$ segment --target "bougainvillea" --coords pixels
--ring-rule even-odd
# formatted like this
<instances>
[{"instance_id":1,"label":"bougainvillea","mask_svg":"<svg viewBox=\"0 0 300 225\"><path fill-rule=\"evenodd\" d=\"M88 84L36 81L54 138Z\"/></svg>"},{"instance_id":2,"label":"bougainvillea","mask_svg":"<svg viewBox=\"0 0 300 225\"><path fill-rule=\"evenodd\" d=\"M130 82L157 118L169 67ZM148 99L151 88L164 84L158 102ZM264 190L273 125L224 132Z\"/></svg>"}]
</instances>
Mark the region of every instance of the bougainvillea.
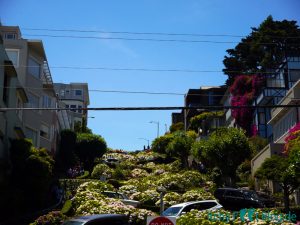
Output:
<instances>
[{"instance_id":1,"label":"bougainvillea","mask_svg":"<svg viewBox=\"0 0 300 225\"><path fill-rule=\"evenodd\" d=\"M288 135L285 139L284 153L287 154L288 154L289 150L294 146L296 142L300 142L300 122L298 123L290 129Z\"/></svg>"},{"instance_id":2,"label":"bougainvillea","mask_svg":"<svg viewBox=\"0 0 300 225\"><path fill-rule=\"evenodd\" d=\"M232 95L231 101L231 105L237 107L237 108L232 109L232 115L235 120L237 125L244 129L250 135L256 135L252 131L251 127L253 114L253 109L244 107L242 106L248 106L252 103L254 99L259 93L264 84L265 80L264 76L256 75L241 75L236 77L234 83L230 88L230 92Z\"/></svg>"}]
</instances>

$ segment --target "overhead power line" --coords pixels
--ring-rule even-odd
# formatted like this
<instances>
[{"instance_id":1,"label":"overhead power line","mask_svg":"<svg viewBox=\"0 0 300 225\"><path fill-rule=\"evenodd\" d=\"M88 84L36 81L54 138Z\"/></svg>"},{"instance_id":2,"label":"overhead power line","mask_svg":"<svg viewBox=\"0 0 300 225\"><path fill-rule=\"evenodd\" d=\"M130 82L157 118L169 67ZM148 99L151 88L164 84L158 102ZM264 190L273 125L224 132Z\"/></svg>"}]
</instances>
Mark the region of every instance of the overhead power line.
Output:
<instances>
[{"instance_id":1,"label":"overhead power line","mask_svg":"<svg viewBox=\"0 0 300 225\"><path fill-rule=\"evenodd\" d=\"M186 69L165 69L145 68L127 68L107 67L101 67L81 66L49 66L50 69L62 69L83 70L97 70L118 71L129 71L150 72L174 72L195 73L222 73L225 71L219 70L206 70ZM281 72L273 72L259 71L255 72L255 71L250 72L244 71L236 71L226 70L227 73L237 73L249 75L266 74L278 74ZM36 68L40 66L34 66L20 65L17 67L28 68ZM0 65L0 67L9 67L12 65Z\"/></svg>"},{"instance_id":2,"label":"overhead power line","mask_svg":"<svg viewBox=\"0 0 300 225\"><path fill-rule=\"evenodd\" d=\"M92 33L113 34L119 34L140 35L149 35L170 36L184 36L205 37L232 37L241 38L247 36L245 35L224 34L208 34L188 33L177 33L157 32L141 32L121 31L114 31L94 30L90 30L70 29L59 29L39 28L22 28L22 30L38 31L57 32L63 32L84 33ZM268 37L279 38L288 38L286 39L300 38L300 36L296 36L292 37L291 36L285 37L278 36L268 35Z\"/></svg>"},{"instance_id":3,"label":"overhead power line","mask_svg":"<svg viewBox=\"0 0 300 225\"><path fill-rule=\"evenodd\" d=\"M230 97L233 95L229 94L228 95L222 94L197 94L189 93L169 92L156 92L142 91L138 91L118 90L112 90L94 89L89 89L88 92L93 92L108 93L127 94L139 94L158 95L164 95L183 96L201 96L205 97L209 96L218 97ZM53 88L51 87L47 88L45 87L41 88L37 87L33 87L23 86L22 88L26 90L53 90ZM9 87L0 86L1 88L14 89L19 87L13 86L7 86ZM285 98L292 99L292 97L289 97L285 96ZM254 97L258 97L259 95L258 96L254 96ZM202 89L198 89L196 90L200 90Z\"/></svg>"},{"instance_id":4,"label":"overhead power line","mask_svg":"<svg viewBox=\"0 0 300 225\"><path fill-rule=\"evenodd\" d=\"M79 108L72 108L72 110L96 111L132 111L163 110L173 110L202 109L212 110L223 109L229 109L248 108L252 109L263 108L295 108L293 107L299 108L300 106L299 104L292 104L288 105L260 105L254 106L250 105L240 106L220 106L216 105L212 106L195 106L183 107L179 106L163 107L101 107ZM27 111L34 110L70 110L70 108L0 108L0 112L2 112L14 110L29 110Z\"/></svg>"},{"instance_id":5,"label":"overhead power line","mask_svg":"<svg viewBox=\"0 0 300 225\"><path fill-rule=\"evenodd\" d=\"M41 37L62 38L83 39L109 40L118 40L137 41L141 41L162 42L171 42L192 43L205 43L226 44L239 44L237 43L244 44L252 44L251 42L247 43L248 42L228 41L221 41L201 40L197 40L177 39L166 39L146 38L138 38L118 37L105 37L85 36L64 35L58 35L38 34L23 34L25 35L31 37L29 36L36 37ZM261 45L277 45L277 43L273 43L272 42L268 43L258 43ZM296 43L297 44L291 44L287 43L286 45L293 46L299 46L300 44Z\"/></svg>"}]
</instances>

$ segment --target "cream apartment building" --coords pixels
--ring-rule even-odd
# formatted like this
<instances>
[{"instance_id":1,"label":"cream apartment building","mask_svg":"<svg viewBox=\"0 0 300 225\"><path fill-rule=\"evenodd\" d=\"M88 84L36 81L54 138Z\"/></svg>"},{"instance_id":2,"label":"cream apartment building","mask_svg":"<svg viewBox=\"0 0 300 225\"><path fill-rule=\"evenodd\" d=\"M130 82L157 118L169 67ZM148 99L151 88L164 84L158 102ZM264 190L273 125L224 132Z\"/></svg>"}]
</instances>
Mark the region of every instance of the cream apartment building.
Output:
<instances>
[{"instance_id":1,"label":"cream apartment building","mask_svg":"<svg viewBox=\"0 0 300 225\"><path fill-rule=\"evenodd\" d=\"M42 40L31 40L22 38L19 27L5 26L0 26L0 32L3 38L3 44L9 58L12 61L16 71L20 86L24 88L29 102L25 103L25 107L32 108L52 108L57 107L58 101L54 90L52 78L48 64ZM50 152L54 154L56 150L58 141L57 139L60 127L59 126L56 110L21 110L20 118L23 124L25 136L32 139L34 146L46 148Z\"/></svg>"}]
</instances>

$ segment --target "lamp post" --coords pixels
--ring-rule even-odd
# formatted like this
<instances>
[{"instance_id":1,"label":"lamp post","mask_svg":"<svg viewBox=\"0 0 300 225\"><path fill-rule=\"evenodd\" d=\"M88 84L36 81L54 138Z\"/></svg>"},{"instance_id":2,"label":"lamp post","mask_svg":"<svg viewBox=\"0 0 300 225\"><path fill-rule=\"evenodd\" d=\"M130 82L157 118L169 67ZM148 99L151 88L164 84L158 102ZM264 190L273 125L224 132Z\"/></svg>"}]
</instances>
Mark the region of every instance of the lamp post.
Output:
<instances>
[{"instance_id":1,"label":"lamp post","mask_svg":"<svg viewBox=\"0 0 300 225\"><path fill-rule=\"evenodd\" d=\"M146 140L148 144L147 148L148 146L148 150L150 148L149 144L149 140L145 138L137 138L139 139Z\"/></svg>"},{"instance_id":2,"label":"lamp post","mask_svg":"<svg viewBox=\"0 0 300 225\"><path fill-rule=\"evenodd\" d=\"M150 121L150 123L154 123L157 124L157 139L159 136L159 122L157 121Z\"/></svg>"}]
</instances>

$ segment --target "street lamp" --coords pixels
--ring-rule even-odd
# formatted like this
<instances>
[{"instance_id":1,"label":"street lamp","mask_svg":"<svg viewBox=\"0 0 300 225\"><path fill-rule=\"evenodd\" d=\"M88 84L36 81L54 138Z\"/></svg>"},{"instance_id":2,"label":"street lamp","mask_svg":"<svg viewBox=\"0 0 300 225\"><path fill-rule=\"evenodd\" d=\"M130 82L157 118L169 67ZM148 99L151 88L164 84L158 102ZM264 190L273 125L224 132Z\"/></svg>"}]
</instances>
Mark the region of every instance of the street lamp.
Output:
<instances>
[{"instance_id":1,"label":"street lamp","mask_svg":"<svg viewBox=\"0 0 300 225\"><path fill-rule=\"evenodd\" d=\"M149 144L149 140L145 138L137 138L139 139L146 140L148 144L147 148L148 146L148 150L150 148Z\"/></svg>"},{"instance_id":2,"label":"street lamp","mask_svg":"<svg viewBox=\"0 0 300 225\"><path fill-rule=\"evenodd\" d=\"M90 118L96 118L93 116L89 116L91 117L87 117Z\"/></svg>"},{"instance_id":3,"label":"street lamp","mask_svg":"<svg viewBox=\"0 0 300 225\"><path fill-rule=\"evenodd\" d=\"M159 136L159 122L157 121L150 121L150 123L154 123L157 124L157 139Z\"/></svg>"}]
</instances>

